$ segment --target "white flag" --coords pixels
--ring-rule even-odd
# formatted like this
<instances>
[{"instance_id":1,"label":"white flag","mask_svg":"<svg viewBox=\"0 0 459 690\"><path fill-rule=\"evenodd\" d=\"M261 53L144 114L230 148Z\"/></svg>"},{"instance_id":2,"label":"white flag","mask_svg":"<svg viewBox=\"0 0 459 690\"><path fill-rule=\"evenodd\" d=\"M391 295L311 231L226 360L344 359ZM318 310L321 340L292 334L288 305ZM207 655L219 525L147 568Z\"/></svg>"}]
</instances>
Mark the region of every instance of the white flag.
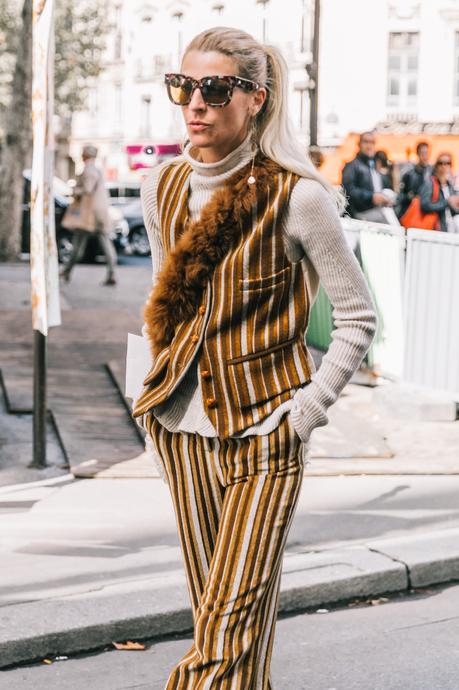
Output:
<instances>
[{"instance_id":1,"label":"white flag","mask_svg":"<svg viewBox=\"0 0 459 690\"><path fill-rule=\"evenodd\" d=\"M33 0L33 74L32 97L33 139L33 152L31 194L31 266L32 312L33 329L47 336L49 327L60 325L61 321L59 295L58 259L55 232L53 184L54 164L54 141L53 126L54 102L54 0Z\"/></svg>"}]
</instances>

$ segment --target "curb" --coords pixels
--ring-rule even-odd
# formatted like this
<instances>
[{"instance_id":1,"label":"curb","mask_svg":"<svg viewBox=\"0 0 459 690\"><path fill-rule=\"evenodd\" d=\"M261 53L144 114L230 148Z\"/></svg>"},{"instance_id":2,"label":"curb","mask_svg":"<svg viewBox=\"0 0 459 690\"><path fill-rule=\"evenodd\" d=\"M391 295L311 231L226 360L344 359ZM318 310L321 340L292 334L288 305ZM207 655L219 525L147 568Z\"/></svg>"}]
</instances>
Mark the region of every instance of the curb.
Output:
<instances>
[{"instance_id":1,"label":"curb","mask_svg":"<svg viewBox=\"0 0 459 690\"><path fill-rule=\"evenodd\" d=\"M183 571L176 571L151 578L102 587L97 591L41 601L1 606L0 647L0 668L53 656L93 650L120 640L153 638L169 634L183 634L192 631L192 618ZM289 613L352 599L406 591L413 587L420 587L459 580L459 528L414 537L410 536L370 541L360 545L302 553L285 553L279 611Z\"/></svg>"}]
</instances>

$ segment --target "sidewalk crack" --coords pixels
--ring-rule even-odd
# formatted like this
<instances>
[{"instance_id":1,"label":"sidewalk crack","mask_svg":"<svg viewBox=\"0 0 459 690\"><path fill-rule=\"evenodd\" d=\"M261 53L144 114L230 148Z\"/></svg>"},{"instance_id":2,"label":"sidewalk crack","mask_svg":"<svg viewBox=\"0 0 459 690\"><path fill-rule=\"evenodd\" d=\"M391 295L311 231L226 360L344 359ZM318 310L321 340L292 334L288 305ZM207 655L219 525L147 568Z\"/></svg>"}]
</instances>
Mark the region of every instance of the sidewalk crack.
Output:
<instances>
[{"instance_id":1,"label":"sidewalk crack","mask_svg":"<svg viewBox=\"0 0 459 690\"><path fill-rule=\"evenodd\" d=\"M393 556L381 550L367 546L369 551L386 557L396 563L399 563L404 566L406 574L407 580L407 589L412 589L412 585L411 576L410 572L409 567L404 561Z\"/></svg>"}]
</instances>

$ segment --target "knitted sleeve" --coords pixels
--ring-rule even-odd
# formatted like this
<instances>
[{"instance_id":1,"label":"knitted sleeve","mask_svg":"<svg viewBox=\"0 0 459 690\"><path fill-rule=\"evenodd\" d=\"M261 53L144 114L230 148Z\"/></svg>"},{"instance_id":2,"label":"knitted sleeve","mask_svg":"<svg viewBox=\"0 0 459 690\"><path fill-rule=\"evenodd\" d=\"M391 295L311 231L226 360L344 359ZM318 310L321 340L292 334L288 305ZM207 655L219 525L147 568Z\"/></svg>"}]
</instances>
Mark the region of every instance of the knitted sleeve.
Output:
<instances>
[{"instance_id":1,"label":"knitted sleeve","mask_svg":"<svg viewBox=\"0 0 459 690\"><path fill-rule=\"evenodd\" d=\"M289 208L284 219L284 230L288 242L300 246L305 256L305 280L309 284L307 272L312 270L316 272L333 306L334 329L331 335L332 341L317 371L312 374L310 383L296 392L291 410L292 422L301 439L306 443L313 429L328 424L327 408L336 401L342 390L362 361L375 335L377 323L377 317L365 278L354 254L348 245L333 201L325 189L316 181L303 178L297 182L290 199Z\"/></svg>"},{"instance_id":2,"label":"knitted sleeve","mask_svg":"<svg viewBox=\"0 0 459 690\"><path fill-rule=\"evenodd\" d=\"M143 215L145 226L150 244L152 265L152 283L154 284L163 259L163 250L158 219L157 198L157 189L159 174L161 166L156 166L150 173L143 182L141 188L141 196Z\"/></svg>"}]
</instances>

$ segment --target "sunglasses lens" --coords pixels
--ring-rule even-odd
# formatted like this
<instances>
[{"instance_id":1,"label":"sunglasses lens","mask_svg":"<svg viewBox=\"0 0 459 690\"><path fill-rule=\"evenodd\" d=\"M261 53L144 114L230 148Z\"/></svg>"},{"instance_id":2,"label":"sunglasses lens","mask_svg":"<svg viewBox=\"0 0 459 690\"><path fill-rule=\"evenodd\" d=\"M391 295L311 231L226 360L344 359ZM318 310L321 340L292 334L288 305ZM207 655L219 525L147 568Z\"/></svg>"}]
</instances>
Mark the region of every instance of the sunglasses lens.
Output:
<instances>
[{"instance_id":1,"label":"sunglasses lens","mask_svg":"<svg viewBox=\"0 0 459 690\"><path fill-rule=\"evenodd\" d=\"M170 80L167 85L169 96L173 103L179 105L187 105L190 101L192 90L192 81L179 76L173 76Z\"/></svg>"},{"instance_id":2,"label":"sunglasses lens","mask_svg":"<svg viewBox=\"0 0 459 690\"><path fill-rule=\"evenodd\" d=\"M204 101L209 105L213 105L218 106L226 104L229 101L231 88L229 84L224 79L207 79L203 85L202 90L202 96Z\"/></svg>"}]
</instances>

